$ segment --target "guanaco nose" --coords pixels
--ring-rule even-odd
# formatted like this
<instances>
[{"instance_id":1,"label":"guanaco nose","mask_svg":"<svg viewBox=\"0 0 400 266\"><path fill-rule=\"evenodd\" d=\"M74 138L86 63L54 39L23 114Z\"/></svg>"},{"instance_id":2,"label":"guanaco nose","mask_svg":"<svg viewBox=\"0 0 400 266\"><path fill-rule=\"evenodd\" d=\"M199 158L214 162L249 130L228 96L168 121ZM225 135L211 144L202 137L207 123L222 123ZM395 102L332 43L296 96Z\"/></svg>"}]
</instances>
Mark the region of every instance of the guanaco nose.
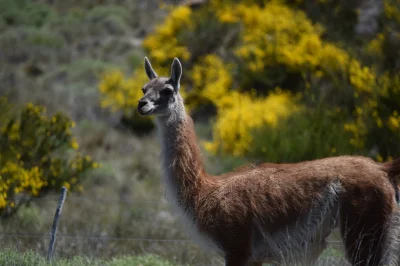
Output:
<instances>
[{"instance_id":1,"label":"guanaco nose","mask_svg":"<svg viewBox=\"0 0 400 266\"><path fill-rule=\"evenodd\" d=\"M139 100L138 105L139 108L141 108L145 106L148 102L147 100Z\"/></svg>"}]
</instances>

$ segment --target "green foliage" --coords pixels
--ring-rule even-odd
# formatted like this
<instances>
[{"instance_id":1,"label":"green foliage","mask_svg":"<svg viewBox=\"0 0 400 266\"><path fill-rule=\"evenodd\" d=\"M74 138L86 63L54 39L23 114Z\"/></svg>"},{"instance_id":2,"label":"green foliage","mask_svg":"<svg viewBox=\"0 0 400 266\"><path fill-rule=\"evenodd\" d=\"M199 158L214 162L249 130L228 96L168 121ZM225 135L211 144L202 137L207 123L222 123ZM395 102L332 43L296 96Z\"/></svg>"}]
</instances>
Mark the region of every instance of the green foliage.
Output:
<instances>
[{"instance_id":1,"label":"green foliage","mask_svg":"<svg viewBox=\"0 0 400 266\"><path fill-rule=\"evenodd\" d=\"M354 29L358 20L359 5L362 1L333 0L287 0L286 2L293 7L302 9L306 12L309 18L324 25L329 33L327 36L330 40L341 41L347 42L356 38L357 37L354 33Z\"/></svg>"},{"instance_id":2,"label":"green foliage","mask_svg":"<svg viewBox=\"0 0 400 266\"><path fill-rule=\"evenodd\" d=\"M63 26L61 25L70 26L78 26L78 24L83 22L87 13L82 9L79 7L73 7L68 12L54 20L48 21L49 26Z\"/></svg>"},{"instance_id":3,"label":"green foliage","mask_svg":"<svg viewBox=\"0 0 400 266\"><path fill-rule=\"evenodd\" d=\"M249 156L271 162L295 162L345 154L352 154L361 152L349 144L352 134L343 130L346 118L346 114L338 110L334 111L325 110L321 106L318 110L306 109L287 118L280 121L276 127L265 126L261 128L257 129L253 132L254 140L249 152Z\"/></svg>"},{"instance_id":4,"label":"green foliage","mask_svg":"<svg viewBox=\"0 0 400 266\"><path fill-rule=\"evenodd\" d=\"M64 73L67 77L67 82L71 82L75 80L78 81L84 81L89 79L92 80L96 80L100 77L102 73L116 67L114 65L100 60L92 59L82 59L80 60L76 60L72 63L64 66L60 66L58 74Z\"/></svg>"},{"instance_id":5,"label":"green foliage","mask_svg":"<svg viewBox=\"0 0 400 266\"><path fill-rule=\"evenodd\" d=\"M124 8L119 6L113 5L108 6L101 6L95 7L89 11L85 17L85 21L93 26L91 30L97 33L103 33L110 34L121 35L128 32L128 24L129 12Z\"/></svg>"},{"instance_id":6,"label":"green foliage","mask_svg":"<svg viewBox=\"0 0 400 266\"><path fill-rule=\"evenodd\" d=\"M22 231L27 230L27 231L31 230L40 231L42 227L43 229L44 223L44 217L41 216L39 208L35 206L32 206L32 204L27 204L29 205L23 205L18 208L18 211L15 216L16 216L16 220L21 222L16 226Z\"/></svg>"},{"instance_id":7,"label":"green foliage","mask_svg":"<svg viewBox=\"0 0 400 266\"><path fill-rule=\"evenodd\" d=\"M111 5L107 6L97 6L90 10L86 16L86 19L93 22L99 22L111 17L115 17L120 18L124 21L125 21L129 18L129 14L130 15L128 10L121 6L114 5Z\"/></svg>"},{"instance_id":8,"label":"green foliage","mask_svg":"<svg viewBox=\"0 0 400 266\"><path fill-rule=\"evenodd\" d=\"M14 63L20 61L21 59L28 58L34 61L48 62L56 57L61 56L59 57L65 56L65 42L62 36L58 33L45 28L36 28L25 26L17 26L19 27L8 28L0 34L0 45L4 54L4 58Z\"/></svg>"},{"instance_id":9,"label":"green foliage","mask_svg":"<svg viewBox=\"0 0 400 266\"><path fill-rule=\"evenodd\" d=\"M72 190L82 190L80 182L85 172L98 166L97 162L92 162L91 158L72 151L80 148L71 132L74 122L62 113L57 113L50 117L46 116L44 108L30 103L24 106L19 113L3 116L0 125L0 215L8 216L16 212L19 207L25 203L30 201L31 197L37 197L42 196L52 189L59 190L63 185ZM11 110L5 98L1 98L0 110Z\"/></svg>"},{"instance_id":10,"label":"green foliage","mask_svg":"<svg viewBox=\"0 0 400 266\"><path fill-rule=\"evenodd\" d=\"M136 51L132 51L127 58L127 62L130 68L136 69L141 67L143 62L143 54Z\"/></svg>"},{"instance_id":11,"label":"green foliage","mask_svg":"<svg viewBox=\"0 0 400 266\"><path fill-rule=\"evenodd\" d=\"M48 48L57 48L62 47L64 41L61 36L56 33L51 32L47 30L39 29L28 27L18 27L11 30L8 30L1 34L0 39L2 47L11 49L11 46L19 43L20 42L27 42L31 45L36 46L42 46Z\"/></svg>"},{"instance_id":12,"label":"green foliage","mask_svg":"<svg viewBox=\"0 0 400 266\"><path fill-rule=\"evenodd\" d=\"M395 0L384 0L384 11L381 17L381 21L382 27L381 31L377 34L373 40L371 40L367 47L367 55L371 56L373 57L369 59L381 70L386 70L392 73L396 73L399 69L400 57L400 3Z\"/></svg>"},{"instance_id":13,"label":"green foliage","mask_svg":"<svg viewBox=\"0 0 400 266\"><path fill-rule=\"evenodd\" d=\"M40 27L50 20L54 19L56 17L56 13L48 6L44 4L35 2L30 0L0 0L0 21L5 24L11 26L17 26L24 25L34 27Z\"/></svg>"},{"instance_id":14,"label":"green foliage","mask_svg":"<svg viewBox=\"0 0 400 266\"><path fill-rule=\"evenodd\" d=\"M74 257L71 259L56 259L50 264L56 266L90 266L88 265L100 266L104 265L111 266L177 266L177 264L172 263L168 261L162 259L154 255L145 255L143 256L129 257L115 258L111 260L106 261L98 260L91 260L87 258L81 257ZM0 265L38 266L49 266L44 257L32 252L19 253L11 250L5 250L0 252Z\"/></svg>"},{"instance_id":15,"label":"green foliage","mask_svg":"<svg viewBox=\"0 0 400 266\"><path fill-rule=\"evenodd\" d=\"M5 265L30 265L34 266L45 265L45 259L36 254L32 252L28 252L23 254L20 254L14 251L8 250L3 250L5 251L0 252L0 264Z\"/></svg>"},{"instance_id":16,"label":"green foliage","mask_svg":"<svg viewBox=\"0 0 400 266\"><path fill-rule=\"evenodd\" d=\"M47 48L55 48L55 49L63 47L64 43L64 39L59 34L43 29L39 30L35 29L28 29L30 28L26 29L26 41L27 41L29 45L37 46Z\"/></svg>"}]
</instances>

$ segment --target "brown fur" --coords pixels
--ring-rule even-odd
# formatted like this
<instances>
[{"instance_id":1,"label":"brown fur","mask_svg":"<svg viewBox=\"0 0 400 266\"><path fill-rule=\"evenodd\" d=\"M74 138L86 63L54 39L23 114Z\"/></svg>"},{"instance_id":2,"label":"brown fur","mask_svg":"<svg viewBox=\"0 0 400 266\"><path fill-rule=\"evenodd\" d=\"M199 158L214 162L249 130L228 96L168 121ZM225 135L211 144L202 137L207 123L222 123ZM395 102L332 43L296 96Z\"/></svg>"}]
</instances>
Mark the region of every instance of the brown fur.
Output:
<instances>
[{"instance_id":1,"label":"brown fur","mask_svg":"<svg viewBox=\"0 0 400 266\"><path fill-rule=\"evenodd\" d=\"M390 162L388 162L383 165L383 170L388 173L390 179L394 185L398 186L400 183L400 158L398 158ZM397 196L398 204L400 201L399 195L398 194Z\"/></svg>"},{"instance_id":2,"label":"brown fur","mask_svg":"<svg viewBox=\"0 0 400 266\"><path fill-rule=\"evenodd\" d=\"M291 164L264 164L244 168L219 176L208 175L204 170L191 119L187 119L178 132L179 145L175 147L174 170L179 180L182 205L194 210L197 227L203 233L218 243L224 252L228 265L244 265L248 262L251 251L251 235L252 223L255 219L263 221L263 227L273 231L278 231L290 225L313 208L312 202L316 199L322 199L324 186L333 181L339 181L343 188L340 198L341 203L340 222L349 261L354 265L377 265L383 257L383 241L391 214L396 207L394 203L394 189L388 177L392 178L400 173L400 159L383 166L368 158L345 156ZM365 261L370 256L370 262Z\"/></svg>"}]
</instances>

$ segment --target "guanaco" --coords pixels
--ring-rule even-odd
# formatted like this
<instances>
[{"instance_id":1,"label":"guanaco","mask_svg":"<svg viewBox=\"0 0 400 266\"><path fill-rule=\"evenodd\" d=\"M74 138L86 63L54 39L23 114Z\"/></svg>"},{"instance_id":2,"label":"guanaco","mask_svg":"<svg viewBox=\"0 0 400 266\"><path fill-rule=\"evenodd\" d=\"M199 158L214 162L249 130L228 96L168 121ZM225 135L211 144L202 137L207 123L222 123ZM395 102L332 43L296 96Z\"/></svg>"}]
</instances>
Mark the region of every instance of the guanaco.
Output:
<instances>
[{"instance_id":1,"label":"guanaco","mask_svg":"<svg viewBox=\"0 0 400 266\"><path fill-rule=\"evenodd\" d=\"M201 153L197 141L192 120L185 110L184 102L179 92L182 66L177 57L173 60L170 77L158 77L146 56L145 61L145 70L150 81L142 87L144 95L138 102L138 111L142 116L154 115L162 148L162 167L167 199L172 202L179 212L179 216L187 226L194 238L199 244L224 256L226 266L262 265L263 262L279 265L304 264L314 264L318 257L327 245L327 238L335 228L339 228L349 263L359 266L382 265L400 265L399 260L400 247L398 243L400 223L400 214L397 202L400 171L400 158L388 163L378 163L369 158L358 156L341 156L290 164L275 164L267 163L245 167L219 176L209 175L204 169Z\"/></svg>"}]
</instances>

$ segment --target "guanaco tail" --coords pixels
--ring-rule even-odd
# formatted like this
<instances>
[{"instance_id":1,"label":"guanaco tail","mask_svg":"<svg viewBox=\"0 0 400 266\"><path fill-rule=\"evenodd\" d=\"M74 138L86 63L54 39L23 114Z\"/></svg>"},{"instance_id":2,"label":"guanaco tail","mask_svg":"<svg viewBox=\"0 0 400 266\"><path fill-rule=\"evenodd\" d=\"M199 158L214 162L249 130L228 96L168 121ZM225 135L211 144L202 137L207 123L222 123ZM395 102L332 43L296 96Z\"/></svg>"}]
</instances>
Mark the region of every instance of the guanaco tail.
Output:
<instances>
[{"instance_id":1,"label":"guanaco tail","mask_svg":"<svg viewBox=\"0 0 400 266\"><path fill-rule=\"evenodd\" d=\"M173 60L170 77L158 77L147 58L145 58L145 70L150 81L143 86L143 96L138 103L138 111L142 116L154 115L162 147L162 166L167 198L176 208L181 218L196 241L205 248L215 251L224 257L226 266L262 265L263 262L278 265L313 265L327 245L327 238L335 228L339 228L345 250L346 257L350 264L360 266L385 265L400 265L399 256L400 212L397 203L400 172L400 158L388 163L379 163L365 157L357 156L341 156L290 164L278 164L266 163L254 166L243 167L235 171L217 176L210 175L205 171L192 120L186 112L183 100L179 92L182 67L177 57Z\"/></svg>"}]
</instances>

